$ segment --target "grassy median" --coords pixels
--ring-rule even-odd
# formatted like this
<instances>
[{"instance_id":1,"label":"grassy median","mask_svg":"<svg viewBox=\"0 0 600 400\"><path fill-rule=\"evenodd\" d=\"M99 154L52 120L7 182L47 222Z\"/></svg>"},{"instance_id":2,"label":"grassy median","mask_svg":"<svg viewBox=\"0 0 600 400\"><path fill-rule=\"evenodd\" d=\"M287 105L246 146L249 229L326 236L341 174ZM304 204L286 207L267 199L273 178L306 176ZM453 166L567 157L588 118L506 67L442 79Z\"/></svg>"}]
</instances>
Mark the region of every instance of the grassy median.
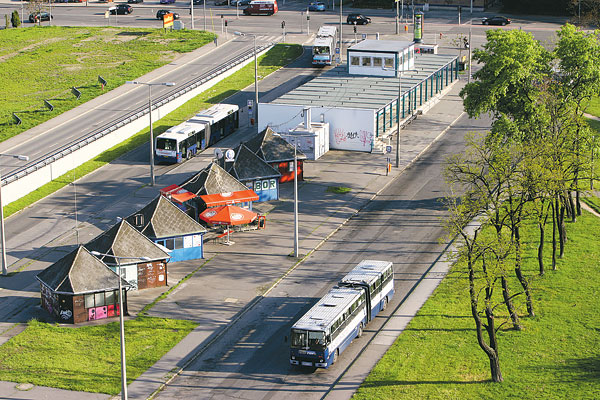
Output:
<instances>
[{"instance_id":1,"label":"grassy median","mask_svg":"<svg viewBox=\"0 0 600 400\"><path fill-rule=\"evenodd\" d=\"M182 53L189 52L212 41L215 35L210 32L185 30L173 31L145 28L32 26L27 28L0 30L0 59L2 66L0 77L0 142L37 125L123 84L127 80L134 79L170 62ZM71 92L71 87L76 87L82 93L79 101ZM108 82L103 90L98 80L99 74ZM44 106L44 99L54 106L53 112ZM17 126L13 111L22 120L22 124Z\"/></svg>"}]
</instances>

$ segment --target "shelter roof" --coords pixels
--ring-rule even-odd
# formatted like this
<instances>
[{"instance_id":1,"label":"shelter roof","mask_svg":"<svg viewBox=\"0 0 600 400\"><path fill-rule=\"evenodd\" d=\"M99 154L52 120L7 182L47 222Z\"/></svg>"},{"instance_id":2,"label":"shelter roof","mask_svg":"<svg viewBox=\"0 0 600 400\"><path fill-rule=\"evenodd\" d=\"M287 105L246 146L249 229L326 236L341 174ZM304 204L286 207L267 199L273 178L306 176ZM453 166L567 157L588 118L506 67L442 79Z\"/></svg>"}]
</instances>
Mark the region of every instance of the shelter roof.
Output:
<instances>
[{"instance_id":1,"label":"shelter roof","mask_svg":"<svg viewBox=\"0 0 600 400\"><path fill-rule=\"evenodd\" d=\"M268 127L248 141L244 143L251 151L269 163L291 161L294 159L294 146L289 143L278 135L269 127ZM306 155L298 149L297 152L297 159L306 159Z\"/></svg>"},{"instance_id":2,"label":"shelter roof","mask_svg":"<svg viewBox=\"0 0 600 400\"><path fill-rule=\"evenodd\" d=\"M379 40L367 39L368 40L363 40L351 46L348 51L358 50L358 51L381 52L388 52L399 53L408 48L415 43L411 41L383 40Z\"/></svg>"},{"instance_id":3,"label":"shelter roof","mask_svg":"<svg viewBox=\"0 0 600 400\"><path fill-rule=\"evenodd\" d=\"M248 189L243 191L215 194L208 195L204 195L200 196L200 197L207 207L213 207L217 206L234 204L255 201L259 201L259 197L252 189Z\"/></svg>"},{"instance_id":4,"label":"shelter roof","mask_svg":"<svg viewBox=\"0 0 600 400\"><path fill-rule=\"evenodd\" d=\"M162 238L202 233L206 232L205 228L166 198L160 195L142 209L130 215L126 219L129 224L146 236L150 238Z\"/></svg>"},{"instance_id":5,"label":"shelter roof","mask_svg":"<svg viewBox=\"0 0 600 400\"><path fill-rule=\"evenodd\" d=\"M240 181L245 181L269 178L278 178L282 175L267 163L267 162L258 156L242 143L235 150L235 161L226 166L229 173Z\"/></svg>"},{"instance_id":6,"label":"shelter roof","mask_svg":"<svg viewBox=\"0 0 600 400\"><path fill-rule=\"evenodd\" d=\"M200 171L195 175L179 186L197 195L216 194L221 193L243 191L249 189L243 184L218 165L215 163L211 163L210 165Z\"/></svg>"},{"instance_id":7,"label":"shelter roof","mask_svg":"<svg viewBox=\"0 0 600 400\"><path fill-rule=\"evenodd\" d=\"M78 248L65 256L38 274L36 278L53 291L72 295L114 290L117 290L119 286L119 276L109 268L100 260L93 255L83 246L79 246ZM132 286L122 278L122 287L127 287Z\"/></svg>"},{"instance_id":8,"label":"shelter roof","mask_svg":"<svg viewBox=\"0 0 600 400\"><path fill-rule=\"evenodd\" d=\"M133 258L144 257L148 257L150 261L163 260L171 257L168 253L137 230L124 219L85 245L88 250L106 254L110 256L98 256L105 264L112 265L118 264L116 257L122 257L119 261L121 265L126 265L137 264L143 261Z\"/></svg>"},{"instance_id":9,"label":"shelter roof","mask_svg":"<svg viewBox=\"0 0 600 400\"><path fill-rule=\"evenodd\" d=\"M369 109L378 111L398 98L399 82L397 77L370 76L348 74L346 65L342 65L328 71L306 83L270 102L272 104L282 104L334 108L346 108ZM457 58L455 55L427 54L415 54L415 69L419 72L406 72L402 75L401 84L401 91L405 93L440 69Z\"/></svg>"}]
</instances>

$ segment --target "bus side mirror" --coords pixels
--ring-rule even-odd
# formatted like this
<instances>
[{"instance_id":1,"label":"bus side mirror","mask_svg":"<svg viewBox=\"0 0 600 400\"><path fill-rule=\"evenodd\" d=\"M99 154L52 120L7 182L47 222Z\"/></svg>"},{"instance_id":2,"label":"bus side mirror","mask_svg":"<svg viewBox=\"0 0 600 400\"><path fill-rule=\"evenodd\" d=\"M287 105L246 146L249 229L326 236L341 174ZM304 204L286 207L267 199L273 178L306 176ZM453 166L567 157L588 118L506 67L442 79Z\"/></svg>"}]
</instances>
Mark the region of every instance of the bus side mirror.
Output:
<instances>
[{"instance_id":1,"label":"bus side mirror","mask_svg":"<svg viewBox=\"0 0 600 400\"><path fill-rule=\"evenodd\" d=\"M284 338L284 343L287 343L288 339L288 338L286 335Z\"/></svg>"}]
</instances>

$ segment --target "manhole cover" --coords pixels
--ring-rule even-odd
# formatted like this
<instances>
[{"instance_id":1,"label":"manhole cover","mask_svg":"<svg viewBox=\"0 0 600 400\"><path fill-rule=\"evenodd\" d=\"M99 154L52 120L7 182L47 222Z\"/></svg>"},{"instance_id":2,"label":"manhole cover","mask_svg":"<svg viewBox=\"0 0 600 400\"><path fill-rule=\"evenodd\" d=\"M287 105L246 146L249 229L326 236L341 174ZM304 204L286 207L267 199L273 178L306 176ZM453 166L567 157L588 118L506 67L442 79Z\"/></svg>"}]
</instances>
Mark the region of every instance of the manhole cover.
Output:
<instances>
[{"instance_id":1,"label":"manhole cover","mask_svg":"<svg viewBox=\"0 0 600 400\"><path fill-rule=\"evenodd\" d=\"M17 385L16 384L16 389L20 390L21 391L27 391L31 390L34 386L33 384L29 383L21 383Z\"/></svg>"}]
</instances>

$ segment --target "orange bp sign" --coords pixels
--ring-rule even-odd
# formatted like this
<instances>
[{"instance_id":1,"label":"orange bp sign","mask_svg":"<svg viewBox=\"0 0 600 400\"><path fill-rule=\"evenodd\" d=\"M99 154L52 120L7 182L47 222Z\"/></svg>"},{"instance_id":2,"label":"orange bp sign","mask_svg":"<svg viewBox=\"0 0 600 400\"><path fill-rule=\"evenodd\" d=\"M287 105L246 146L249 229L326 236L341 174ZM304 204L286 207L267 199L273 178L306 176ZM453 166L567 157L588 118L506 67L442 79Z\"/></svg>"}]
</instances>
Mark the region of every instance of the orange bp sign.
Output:
<instances>
[{"instance_id":1,"label":"orange bp sign","mask_svg":"<svg viewBox=\"0 0 600 400\"><path fill-rule=\"evenodd\" d=\"M163 17L163 28L173 27L174 16L172 13L168 13L170 14L165 14Z\"/></svg>"}]
</instances>

